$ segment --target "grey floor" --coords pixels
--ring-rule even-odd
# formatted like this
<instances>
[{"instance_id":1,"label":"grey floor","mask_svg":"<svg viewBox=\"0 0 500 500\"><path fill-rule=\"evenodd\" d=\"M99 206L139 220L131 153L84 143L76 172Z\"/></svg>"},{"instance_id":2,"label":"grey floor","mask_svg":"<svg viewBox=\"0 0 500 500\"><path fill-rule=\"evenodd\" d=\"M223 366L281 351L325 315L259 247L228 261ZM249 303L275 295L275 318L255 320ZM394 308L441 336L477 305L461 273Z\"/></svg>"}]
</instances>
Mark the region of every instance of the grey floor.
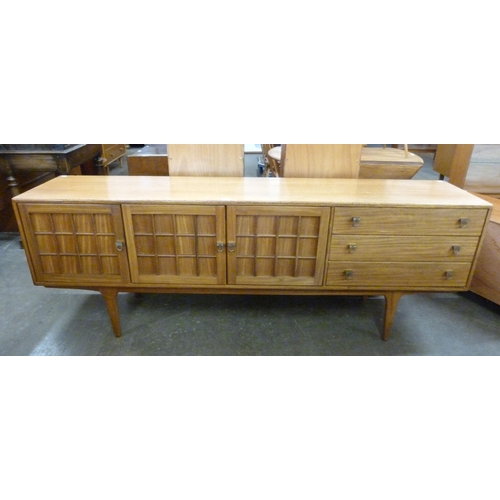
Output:
<instances>
[{"instance_id":1,"label":"grey floor","mask_svg":"<svg viewBox=\"0 0 500 500\"><path fill-rule=\"evenodd\" d=\"M120 294L119 298L123 335L119 340L113 335L104 303L99 294L92 292L42 288L33 285L24 253L19 244L19 234L0 232L0 355L26 356L31 355L179 355L259 355L263 356L328 355L357 356L414 355L418 356L447 355L500 355L500 307L471 293L439 293L407 295L402 298L398 307L390 340L385 342L380 339L384 303L382 298L334 297L240 296L213 295ZM415 178L436 179L437 175L432 169L432 153L421 153L426 165ZM256 155L246 155L246 175L259 175ZM126 160L121 166L116 163L111 170L111 175L127 175Z\"/></svg>"}]
</instances>

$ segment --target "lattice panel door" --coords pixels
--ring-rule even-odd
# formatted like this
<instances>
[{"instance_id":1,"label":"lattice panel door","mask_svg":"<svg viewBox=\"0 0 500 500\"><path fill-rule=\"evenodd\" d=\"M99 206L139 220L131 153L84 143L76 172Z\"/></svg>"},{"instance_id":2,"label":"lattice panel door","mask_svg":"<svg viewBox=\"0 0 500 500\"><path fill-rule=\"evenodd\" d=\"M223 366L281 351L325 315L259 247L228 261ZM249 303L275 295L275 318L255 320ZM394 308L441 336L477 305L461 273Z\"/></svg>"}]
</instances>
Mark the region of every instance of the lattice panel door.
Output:
<instances>
[{"instance_id":1,"label":"lattice panel door","mask_svg":"<svg viewBox=\"0 0 500 500\"><path fill-rule=\"evenodd\" d=\"M261 285L322 285L327 241L330 209L319 207L284 207L230 206L228 210L228 280L230 284Z\"/></svg>"},{"instance_id":2,"label":"lattice panel door","mask_svg":"<svg viewBox=\"0 0 500 500\"><path fill-rule=\"evenodd\" d=\"M22 217L30 222L24 224L28 246L33 249L32 256L32 267L37 280L47 282L81 284L97 284L124 283L129 281L128 266L120 207L111 205L24 205L20 207Z\"/></svg>"},{"instance_id":3,"label":"lattice panel door","mask_svg":"<svg viewBox=\"0 0 500 500\"><path fill-rule=\"evenodd\" d=\"M225 233L225 207L218 206L167 205L163 206L125 205L123 209L129 250L132 281L139 283L163 283L184 285L205 284L226 284Z\"/></svg>"}]
</instances>

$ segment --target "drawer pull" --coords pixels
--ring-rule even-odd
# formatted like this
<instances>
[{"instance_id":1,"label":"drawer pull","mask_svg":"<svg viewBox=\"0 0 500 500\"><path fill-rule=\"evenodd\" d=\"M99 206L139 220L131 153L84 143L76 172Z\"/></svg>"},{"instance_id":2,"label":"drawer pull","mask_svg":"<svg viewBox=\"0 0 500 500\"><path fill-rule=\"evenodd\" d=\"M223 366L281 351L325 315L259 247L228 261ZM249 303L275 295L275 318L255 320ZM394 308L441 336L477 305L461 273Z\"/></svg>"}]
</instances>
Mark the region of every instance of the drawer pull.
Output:
<instances>
[{"instance_id":1,"label":"drawer pull","mask_svg":"<svg viewBox=\"0 0 500 500\"><path fill-rule=\"evenodd\" d=\"M116 241L116 243L115 243L117 251L121 252L122 251L124 250L124 246L125 246L123 241Z\"/></svg>"},{"instance_id":2,"label":"drawer pull","mask_svg":"<svg viewBox=\"0 0 500 500\"><path fill-rule=\"evenodd\" d=\"M465 218L460 218L459 220L460 228L466 228L469 222L469 219Z\"/></svg>"},{"instance_id":3,"label":"drawer pull","mask_svg":"<svg viewBox=\"0 0 500 500\"><path fill-rule=\"evenodd\" d=\"M359 226L361 222L361 218L359 217L352 217L352 225L353 227L357 227Z\"/></svg>"},{"instance_id":4,"label":"drawer pull","mask_svg":"<svg viewBox=\"0 0 500 500\"><path fill-rule=\"evenodd\" d=\"M233 252L235 251L236 243L232 242L227 244L229 252Z\"/></svg>"},{"instance_id":5,"label":"drawer pull","mask_svg":"<svg viewBox=\"0 0 500 500\"><path fill-rule=\"evenodd\" d=\"M454 272L452 271L445 271L445 276L446 280L450 280L453 279L454 275Z\"/></svg>"},{"instance_id":6,"label":"drawer pull","mask_svg":"<svg viewBox=\"0 0 500 500\"><path fill-rule=\"evenodd\" d=\"M221 242L220 242L216 244L217 252L221 253L225 250L224 249L225 244Z\"/></svg>"},{"instance_id":7,"label":"drawer pull","mask_svg":"<svg viewBox=\"0 0 500 500\"><path fill-rule=\"evenodd\" d=\"M344 271L345 277L348 280L352 279L354 274L353 271L354 270L348 269Z\"/></svg>"},{"instance_id":8,"label":"drawer pull","mask_svg":"<svg viewBox=\"0 0 500 500\"><path fill-rule=\"evenodd\" d=\"M357 245L355 244L349 244L348 246L348 250L350 254L352 254L356 251L357 247Z\"/></svg>"},{"instance_id":9,"label":"drawer pull","mask_svg":"<svg viewBox=\"0 0 500 500\"><path fill-rule=\"evenodd\" d=\"M459 255L459 254L461 250L461 246L459 245L452 245L452 250L454 255Z\"/></svg>"}]
</instances>

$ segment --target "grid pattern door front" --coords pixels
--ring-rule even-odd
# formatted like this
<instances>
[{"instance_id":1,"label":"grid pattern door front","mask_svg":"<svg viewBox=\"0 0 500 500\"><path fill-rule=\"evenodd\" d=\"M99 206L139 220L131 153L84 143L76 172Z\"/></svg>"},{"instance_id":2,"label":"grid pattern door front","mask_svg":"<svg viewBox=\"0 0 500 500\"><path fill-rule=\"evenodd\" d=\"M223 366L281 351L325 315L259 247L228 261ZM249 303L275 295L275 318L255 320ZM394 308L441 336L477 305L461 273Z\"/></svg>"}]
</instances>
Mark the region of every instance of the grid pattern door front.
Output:
<instances>
[{"instance_id":1,"label":"grid pattern door front","mask_svg":"<svg viewBox=\"0 0 500 500\"><path fill-rule=\"evenodd\" d=\"M133 205L125 205L123 209L128 240L132 281L137 283L190 285L197 284L225 284L226 279L224 246L225 240L225 210L223 206Z\"/></svg>"},{"instance_id":2,"label":"grid pattern door front","mask_svg":"<svg viewBox=\"0 0 500 500\"><path fill-rule=\"evenodd\" d=\"M228 271L230 284L261 285L322 285L323 274L327 240L330 209L323 207L293 207L229 206L228 211Z\"/></svg>"},{"instance_id":3,"label":"grid pattern door front","mask_svg":"<svg viewBox=\"0 0 500 500\"><path fill-rule=\"evenodd\" d=\"M129 276L120 207L113 205L25 205L21 207L20 216L30 222L23 225L28 229L25 235L30 246L36 250L32 254L37 281L63 283L69 280L73 282L78 276L78 284L115 284L129 282Z\"/></svg>"}]
</instances>

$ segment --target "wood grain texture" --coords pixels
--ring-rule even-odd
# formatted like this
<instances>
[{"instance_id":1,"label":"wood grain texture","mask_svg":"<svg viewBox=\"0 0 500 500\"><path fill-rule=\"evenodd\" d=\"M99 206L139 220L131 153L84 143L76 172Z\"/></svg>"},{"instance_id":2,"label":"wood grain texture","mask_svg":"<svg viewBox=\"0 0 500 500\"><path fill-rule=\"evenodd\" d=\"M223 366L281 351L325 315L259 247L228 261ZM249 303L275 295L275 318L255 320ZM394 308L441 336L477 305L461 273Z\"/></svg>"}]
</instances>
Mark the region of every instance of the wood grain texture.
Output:
<instances>
[{"instance_id":1,"label":"wood grain texture","mask_svg":"<svg viewBox=\"0 0 500 500\"><path fill-rule=\"evenodd\" d=\"M351 261L359 260L370 261L383 261L389 259L393 261L408 261L447 260L451 262L460 261L471 261L474 257L478 243L478 237L450 236L389 236L377 234L379 235L336 235L332 240L329 259Z\"/></svg>"},{"instance_id":2,"label":"wood grain texture","mask_svg":"<svg viewBox=\"0 0 500 500\"><path fill-rule=\"evenodd\" d=\"M284 165L281 165L282 176L293 178L358 178L360 166L360 158L362 145L350 144L288 144L283 146Z\"/></svg>"},{"instance_id":3,"label":"wood grain texture","mask_svg":"<svg viewBox=\"0 0 500 500\"><path fill-rule=\"evenodd\" d=\"M177 176L229 176L242 177L244 174L244 148L243 144L168 144L168 158L170 175Z\"/></svg>"},{"instance_id":4,"label":"wood grain texture","mask_svg":"<svg viewBox=\"0 0 500 500\"><path fill-rule=\"evenodd\" d=\"M164 203L205 203L278 204L339 205L354 206L368 204L379 207L387 206L426 207L491 207L489 203L444 181L414 180L344 179L324 179L200 177L104 176L61 176L14 198L19 202L82 203L100 202L105 203L139 203L143 202Z\"/></svg>"},{"instance_id":5,"label":"wood grain texture","mask_svg":"<svg viewBox=\"0 0 500 500\"><path fill-rule=\"evenodd\" d=\"M473 192L488 194L495 197L500 197L500 145L494 144L478 144L474 145L454 144L438 145L433 169L442 175L449 178L449 182L457 186Z\"/></svg>"},{"instance_id":6,"label":"wood grain texture","mask_svg":"<svg viewBox=\"0 0 500 500\"><path fill-rule=\"evenodd\" d=\"M128 171L130 176L150 175L154 176L169 175L168 162L168 154L138 154L136 155L131 155L127 157Z\"/></svg>"},{"instance_id":7,"label":"wood grain texture","mask_svg":"<svg viewBox=\"0 0 500 500\"><path fill-rule=\"evenodd\" d=\"M459 187L463 188L474 146L471 144L440 144L437 148L433 165L433 169L441 175L449 178L450 183Z\"/></svg>"},{"instance_id":8,"label":"wood grain texture","mask_svg":"<svg viewBox=\"0 0 500 500\"><path fill-rule=\"evenodd\" d=\"M132 281L139 283L159 283L213 285L226 283L225 255L216 249L218 243L225 244L225 208L221 206L200 206L194 205L186 206L126 205L122 208L130 258L130 269Z\"/></svg>"},{"instance_id":9,"label":"wood grain texture","mask_svg":"<svg viewBox=\"0 0 500 500\"><path fill-rule=\"evenodd\" d=\"M354 262L334 261L328 263L326 285L345 288L374 289L384 290L389 289L431 289L435 287L465 287L468 279L471 266L470 262L441 263L437 262L377 262L376 265L372 262L358 261ZM446 278L446 272L452 273L452 277ZM348 278L347 271L352 273ZM412 287L407 287L410 282Z\"/></svg>"},{"instance_id":10,"label":"wood grain texture","mask_svg":"<svg viewBox=\"0 0 500 500\"><path fill-rule=\"evenodd\" d=\"M481 234L487 213L487 209L472 210L468 207L460 208L412 208L402 207L399 211L386 207L380 207L375 210L369 207L336 207L335 211L333 229L334 234L368 234L429 235L455 234L459 236L477 236ZM353 217L359 219L356 226L353 222Z\"/></svg>"},{"instance_id":11,"label":"wood grain texture","mask_svg":"<svg viewBox=\"0 0 500 500\"><path fill-rule=\"evenodd\" d=\"M484 195L477 195L493 204L493 208L491 216L487 226L482 246L478 256L476 266L470 286L471 291L497 304L500 304L500 200Z\"/></svg>"},{"instance_id":12,"label":"wood grain texture","mask_svg":"<svg viewBox=\"0 0 500 500\"><path fill-rule=\"evenodd\" d=\"M322 294L357 293L361 295L380 293L387 298L383 338L387 340L401 294L419 291L466 291L492 204L446 182L428 181L293 178L180 177L129 177L75 176L57 178L15 198L14 202L34 282L48 286L99 290L105 298L115 335L121 334L116 297L118 291L160 291L176 293L247 293Z\"/></svg>"}]
</instances>

